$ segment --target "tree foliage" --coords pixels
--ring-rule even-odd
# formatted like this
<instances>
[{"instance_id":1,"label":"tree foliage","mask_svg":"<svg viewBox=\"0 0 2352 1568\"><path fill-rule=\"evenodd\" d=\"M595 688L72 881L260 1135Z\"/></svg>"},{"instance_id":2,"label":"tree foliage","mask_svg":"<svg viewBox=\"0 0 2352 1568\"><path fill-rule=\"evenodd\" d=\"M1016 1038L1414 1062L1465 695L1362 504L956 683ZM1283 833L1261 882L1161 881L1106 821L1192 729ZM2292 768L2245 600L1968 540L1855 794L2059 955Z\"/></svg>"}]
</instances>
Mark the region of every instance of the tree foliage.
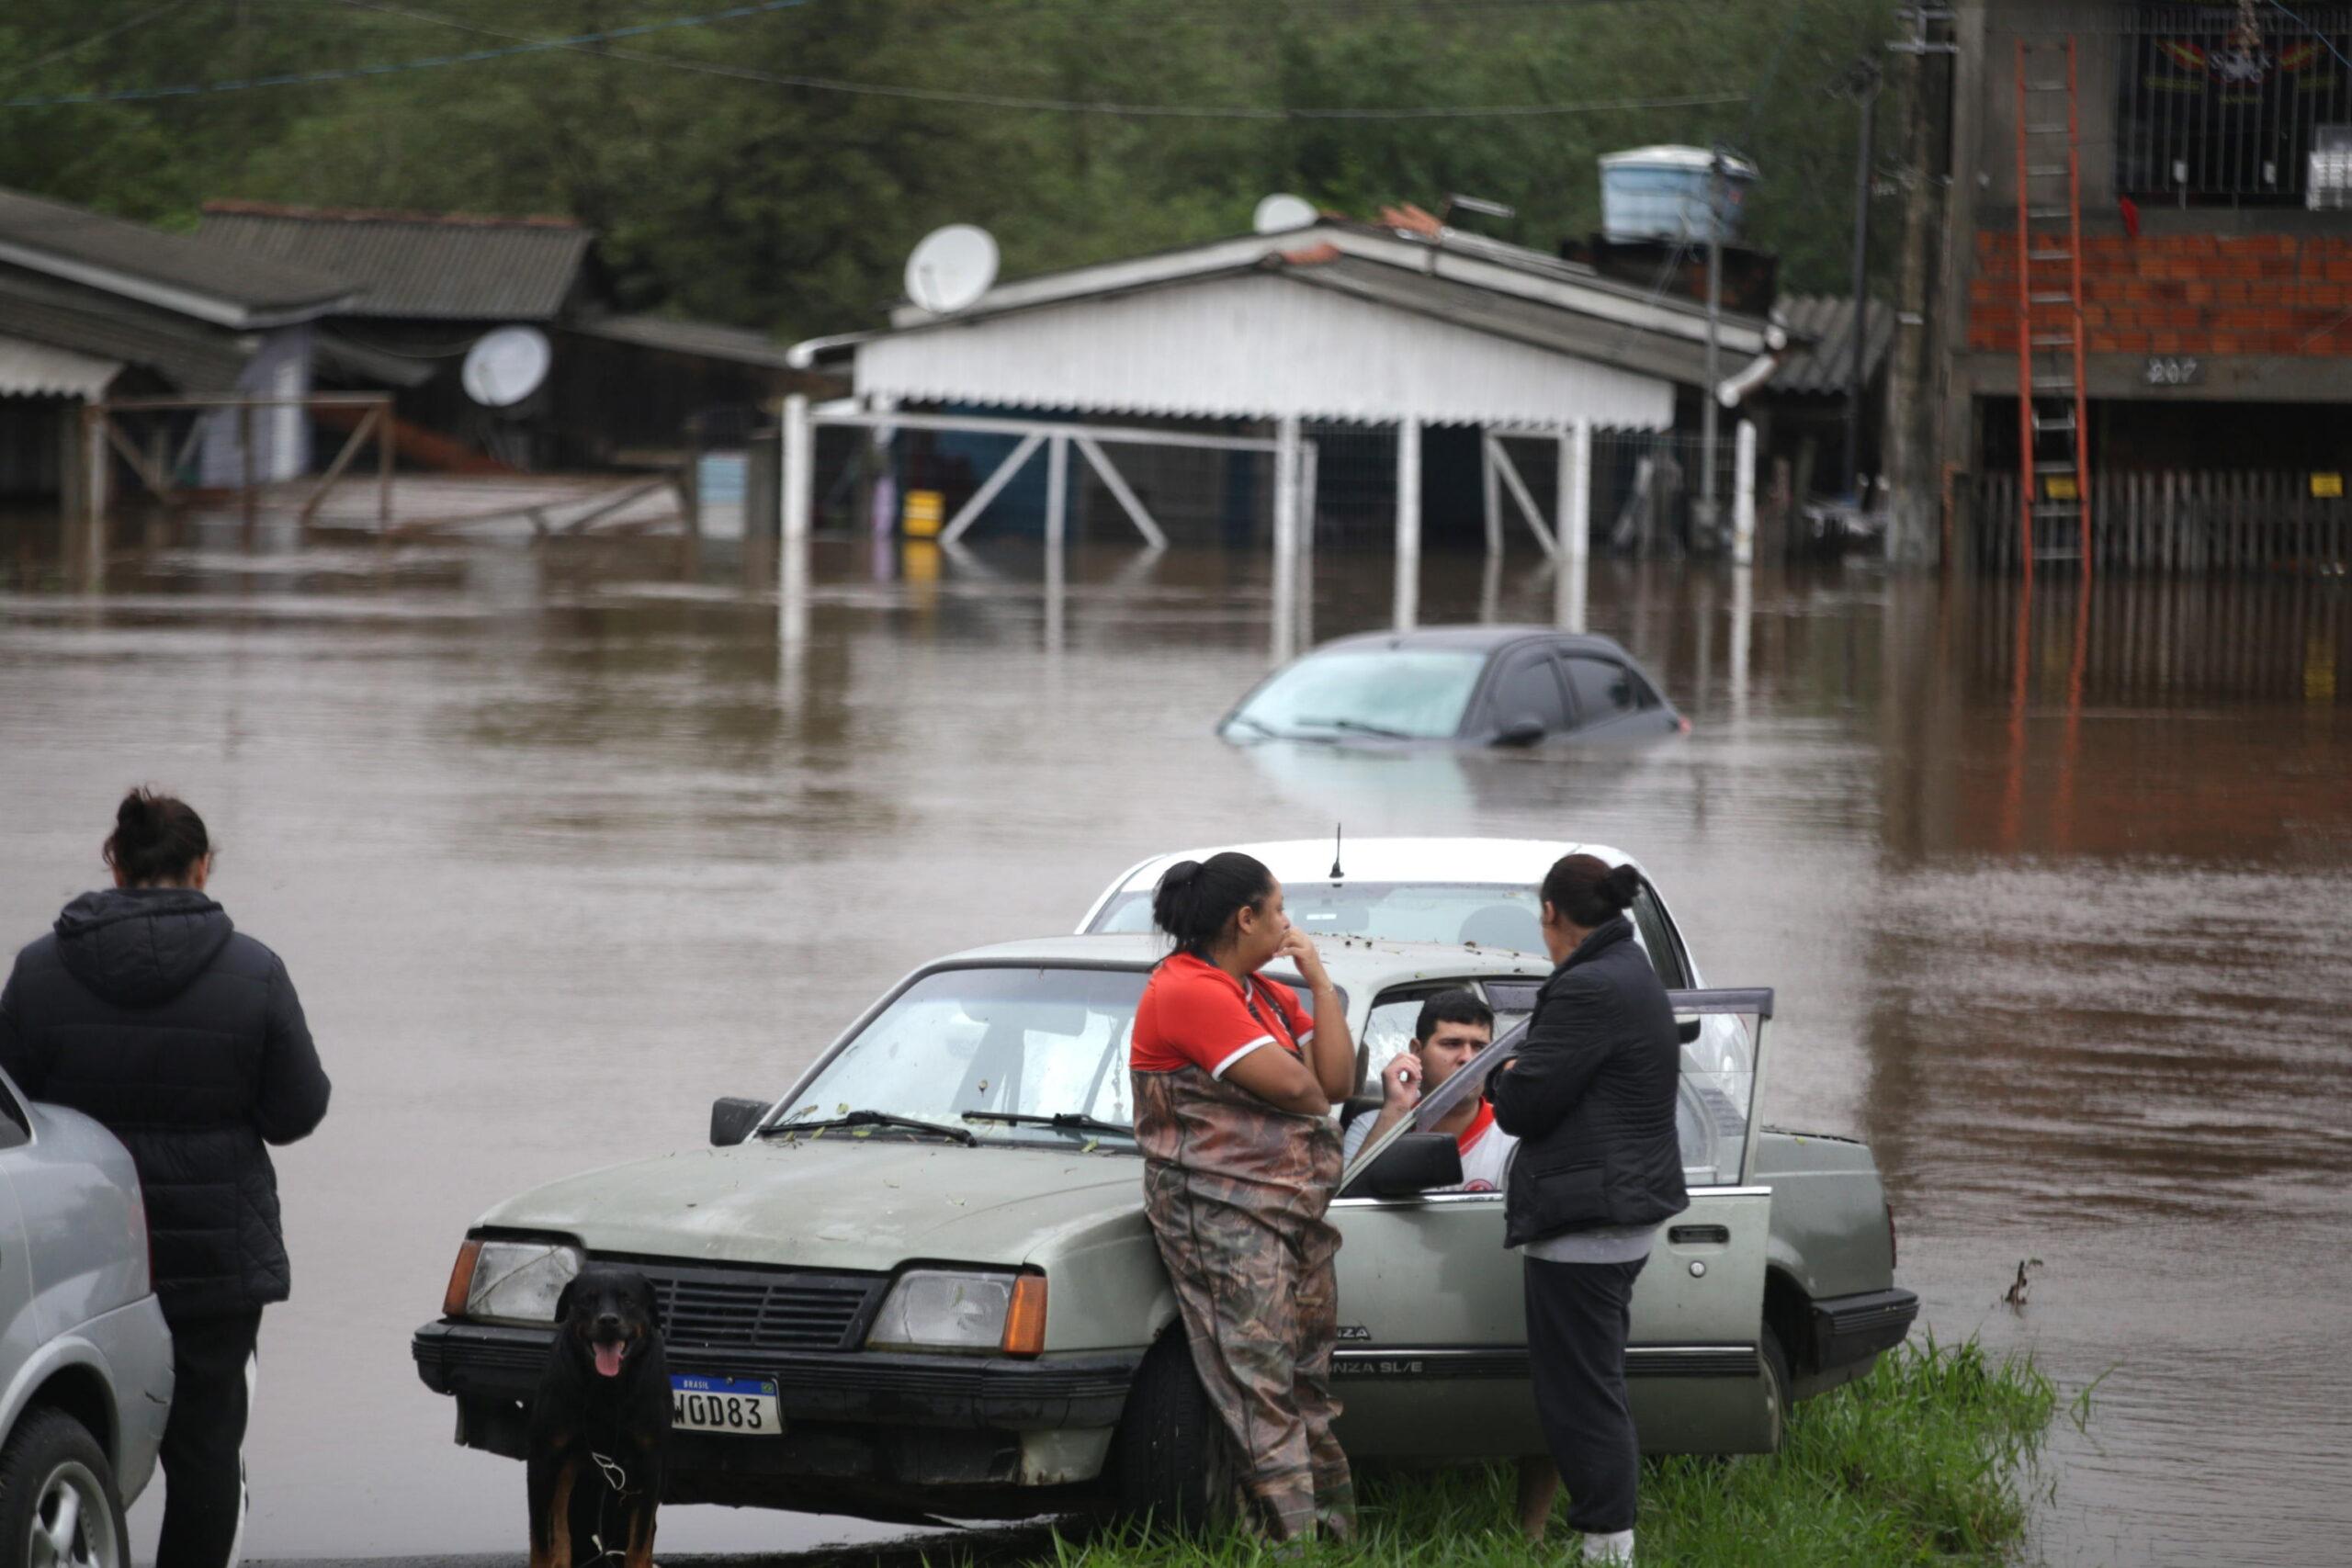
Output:
<instances>
[{"instance_id":1,"label":"tree foliage","mask_svg":"<svg viewBox=\"0 0 2352 1568\"><path fill-rule=\"evenodd\" d=\"M1354 214L1464 191L1514 204L1519 216L1485 231L1545 249L1598 225L1598 154L1651 141L1730 142L1763 167L1750 233L1781 254L1788 287L1844 291L1856 114L1826 89L1859 56L1882 55L1891 12L1880 0L810 0L796 8L573 48L338 80L134 101L1 108L0 183L168 225L191 224L203 199L232 197L322 206L571 215L598 230L621 301L801 334L871 324L912 242L940 222L975 220L994 230L1015 276L1241 231L1261 195L1282 188ZM31 99L394 62L611 29L718 8L718 0L13 0L0 16L0 99ZM1728 92L1744 100L1715 106L1517 117L1330 118L1057 112L790 85L783 77L1079 103L1288 110L1561 104Z\"/></svg>"}]
</instances>

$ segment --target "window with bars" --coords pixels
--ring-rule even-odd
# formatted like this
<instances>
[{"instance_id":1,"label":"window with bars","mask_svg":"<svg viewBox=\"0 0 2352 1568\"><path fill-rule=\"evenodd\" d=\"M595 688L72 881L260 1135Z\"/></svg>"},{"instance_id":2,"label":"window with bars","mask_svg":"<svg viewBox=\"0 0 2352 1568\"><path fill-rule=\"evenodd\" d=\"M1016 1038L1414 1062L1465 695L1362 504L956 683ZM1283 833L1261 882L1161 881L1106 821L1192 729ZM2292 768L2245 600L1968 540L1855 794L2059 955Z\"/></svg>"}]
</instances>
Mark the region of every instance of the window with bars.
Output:
<instances>
[{"instance_id":1,"label":"window with bars","mask_svg":"<svg viewBox=\"0 0 2352 1568\"><path fill-rule=\"evenodd\" d=\"M2352 6L2301 6L2290 17L2268 5L2149 3L2132 6L2120 43L2116 153L2118 190L2135 198L2193 205L2299 206L2333 203L2325 164L2335 130L2352 121Z\"/></svg>"}]
</instances>

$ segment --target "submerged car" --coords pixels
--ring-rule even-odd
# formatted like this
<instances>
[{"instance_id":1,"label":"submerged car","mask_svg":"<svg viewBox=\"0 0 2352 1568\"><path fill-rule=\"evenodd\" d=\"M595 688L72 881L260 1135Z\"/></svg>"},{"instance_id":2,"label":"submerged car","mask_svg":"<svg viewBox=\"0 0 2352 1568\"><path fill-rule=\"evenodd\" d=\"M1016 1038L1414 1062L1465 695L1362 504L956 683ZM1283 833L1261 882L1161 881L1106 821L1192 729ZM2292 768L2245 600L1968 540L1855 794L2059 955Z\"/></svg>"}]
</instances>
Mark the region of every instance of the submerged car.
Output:
<instances>
[{"instance_id":1,"label":"submerged car","mask_svg":"<svg viewBox=\"0 0 2352 1568\"><path fill-rule=\"evenodd\" d=\"M1660 694L1660 688L1621 646L1606 637L1527 626L1464 626L1365 634L1333 640L1287 663L1262 681L1219 724L1218 734L1236 742L1272 739L1527 747L1553 738L1632 739L1685 732L1690 727Z\"/></svg>"},{"instance_id":2,"label":"submerged car","mask_svg":"<svg viewBox=\"0 0 2352 1568\"><path fill-rule=\"evenodd\" d=\"M669 1497L914 1520L1019 1517L1084 1509L1202 1519L1228 1494L1229 1460L1197 1380L1143 1205L1126 1052L1135 1010L1164 945L1147 935L1091 935L1012 942L947 956L916 970L860 1017L782 1098L718 1101L708 1147L561 1179L492 1207L464 1237L439 1317L417 1329L412 1348L425 1385L456 1400L459 1443L518 1458L558 1293L588 1260L627 1262L657 1289L676 1393ZM1691 1206L1668 1228L1633 1303L1632 1396L1645 1447L1721 1454L1774 1449L1789 1399L1861 1369L1903 1335L1888 1215L1866 1149L1824 1140L1788 1186L1763 1186L1749 1121L1769 992L1679 995L1693 1040L1703 1018L1747 1016L1742 1059L1729 1065L1687 1050L1680 1105ZM1542 1452L1530 1392L1518 1259L1503 1248L1499 1194L1430 1192L1460 1178L1453 1139L1406 1125L1351 1163L1338 1201L1342 1440L1358 1459L1431 1461ZM1523 953L1340 938L1322 946L1356 1039L1371 1043L1437 989L1481 991L1505 1028L1524 1019L1550 964ZM1370 1043L1359 1050L1363 1083L1377 1065Z\"/></svg>"},{"instance_id":3,"label":"submerged car","mask_svg":"<svg viewBox=\"0 0 2352 1568\"><path fill-rule=\"evenodd\" d=\"M144 1207L131 1156L102 1125L74 1111L27 1101L0 1073L0 1517L8 1533L0 1542L0 1565L130 1568L131 1550L123 1513L153 1477L174 1383L171 1338L152 1287Z\"/></svg>"}]
</instances>

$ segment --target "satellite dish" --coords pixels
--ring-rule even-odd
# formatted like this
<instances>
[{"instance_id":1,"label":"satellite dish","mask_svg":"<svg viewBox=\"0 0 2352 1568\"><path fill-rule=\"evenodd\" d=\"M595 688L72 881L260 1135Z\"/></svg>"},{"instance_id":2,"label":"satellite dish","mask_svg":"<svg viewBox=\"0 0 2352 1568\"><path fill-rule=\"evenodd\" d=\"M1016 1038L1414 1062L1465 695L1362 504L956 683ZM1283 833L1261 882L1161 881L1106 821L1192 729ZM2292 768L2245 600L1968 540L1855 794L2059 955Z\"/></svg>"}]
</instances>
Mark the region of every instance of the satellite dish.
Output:
<instances>
[{"instance_id":1,"label":"satellite dish","mask_svg":"<svg viewBox=\"0 0 2352 1568\"><path fill-rule=\"evenodd\" d=\"M986 293L995 280L1000 258L996 243L987 231L971 224L951 224L933 231L916 245L907 262L904 280L907 296L914 304L934 314L949 314L967 308Z\"/></svg>"},{"instance_id":2,"label":"satellite dish","mask_svg":"<svg viewBox=\"0 0 2352 1568\"><path fill-rule=\"evenodd\" d=\"M1253 216L1253 231L1259 233L1272 233L1306 227L1316 222L1319 215L1313 204L1296 196L1285 193L1274 193L1263 197L1256 206Z\"/></svg>"},{"instance_id":3,"label":"satellite dish","mask_svg":"<svg viewBox=\"0 0 2352 1568\"><path fill-rule=\"evenodd\" d=\"M468 395L479 403L491 408L508 408L529 397L543 383L552 361L548 339L537 329L527 326L507 326L492 331L478 340L467 353L461 371L461 385Z\"/></svg>"}]
</instances>

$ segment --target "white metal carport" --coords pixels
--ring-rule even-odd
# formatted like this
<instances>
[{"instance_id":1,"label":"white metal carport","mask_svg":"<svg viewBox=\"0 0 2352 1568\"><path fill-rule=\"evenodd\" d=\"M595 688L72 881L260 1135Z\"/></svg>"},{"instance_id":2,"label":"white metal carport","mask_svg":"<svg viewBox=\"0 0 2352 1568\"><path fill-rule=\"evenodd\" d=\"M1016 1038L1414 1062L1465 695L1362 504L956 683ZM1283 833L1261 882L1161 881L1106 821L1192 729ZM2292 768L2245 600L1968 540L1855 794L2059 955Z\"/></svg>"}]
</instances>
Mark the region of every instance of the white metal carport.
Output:
<instances>
[{"instance_id":1,"label":"white metal carport","mask_svg":"<svg viewBox=\"0 0 2352 1568\"><path fill-rule=\"evenodd\" d=\"M1274 453L1273 540L1278 566L1302 548L1316 462L1301 426L1323 422L1385 425L1396 430L1396 525L1400 619L1411 618L1409 582L1420 547L1420 433L1425 426L1467 426L1482 431L1487 547L1501 551L1505 500L1520 510L1545 554L1582 565L1591 432L1596 428L1669 429L1680 389L1728 397L1785 343L1767 322L1733 315L1719 325L1724 388L1706 384L1708 318L1696 304L1606 278L1580 264L1446 230L1430 233L1326 220L1296 231L1245 236L1000 284L952 316L900 305L886 330L804 342L792 351L794 364L845 368L854 397L817 410L796 399L786 410L783 496L785 536L804 536L809 523L814 424L989 431L1020 437L1012 454L948 525L958 536L1019 468L1042 449L1048 462L1046 538L1060 540L1070 446L1093 466L1148 544L1165 539L1103 451L1114 441L1224 446ZM1547 516L1509 457L1506 439L1558 441L1561 479ZM1270 426L1272 437L1209 435L1131 422L1206 419ZM1003 416L913 412L927 404L1003 409Z\"/></svg>"}]
</instances>

